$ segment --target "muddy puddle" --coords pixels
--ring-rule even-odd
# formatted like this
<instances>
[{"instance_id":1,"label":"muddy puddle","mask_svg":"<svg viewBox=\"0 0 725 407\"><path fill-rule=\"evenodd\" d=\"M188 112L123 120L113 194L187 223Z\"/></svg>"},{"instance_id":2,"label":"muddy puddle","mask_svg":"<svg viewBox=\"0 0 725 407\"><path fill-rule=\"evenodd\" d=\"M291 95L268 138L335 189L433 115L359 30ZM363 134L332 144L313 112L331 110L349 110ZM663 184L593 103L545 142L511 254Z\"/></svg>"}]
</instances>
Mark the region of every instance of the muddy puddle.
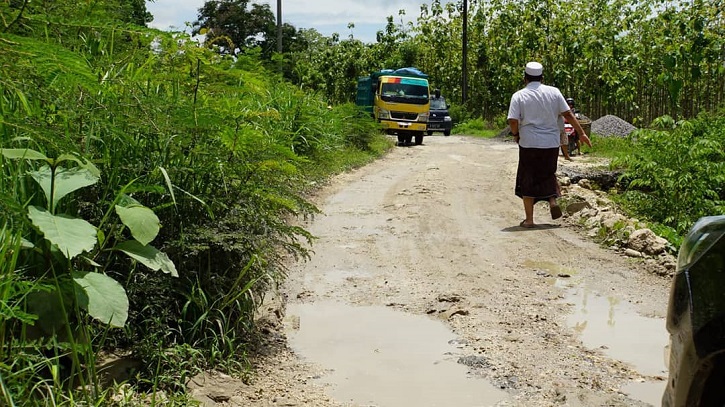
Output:
<instances>
[{"instance_id":1,"label":"muddy puddle","mask_svg":"<svg viewBox=\"0 0 725 407\"><path fill-rule=\"evenodd\" d=\"M318 380L329 388L328 393L339 401L379 407L493 406L507 398L507 394L484 380L470 376L467 367L456 362L465 355L455 344L455 335L441 322L428 317L409 314L383 307L353 306L335 302L317 302L312 304L289 304L285 324L290 345L296 353L308 361L322 367L327 373Z\"/></svg>"},{"instance_id":2,"label":"muddy puddle","mask_svg":"<svg viewBox=\"0 0 725 407\"><path fill-rule=\"evenodd\" d=\"M577 276L577 271L563 267L552 262L527 260L522 264L526 267L535 270L539 275L550 278L551 283L564 290L564 302L572 305L571 312L567 317L567 326L578 334L579 338L587 348L600 350L609 357L629 364L646 378L628 383L622 387L621 391L636 400L659 407L666 384L667 374L665 348L668 343L669 336L666 330L664 318L651 318L640 315L631 304L615 296L601 294L589 289Z\"/></svg>"},{"instance_id":3,"label":"muddy puddle","mask_svg":"<svg viewBox=\"0 0 725 407\"><path fill-rule=\"evenodd\" d=\"M665 318L653 318L640 315L631 304L614 296L601 294L590 290L585 285L578 285L574 281L558 279L556 284L565 290L565 302L572 305L571 313L567 318L567 325L576 332L585 346L592 349L598 349L612 358L628 363L647 379L629 383L620 390L632 398L659 407L666 384L667 368L665 361L665 349L669 337L665 327Z\"/></svg>"}]
</instances>

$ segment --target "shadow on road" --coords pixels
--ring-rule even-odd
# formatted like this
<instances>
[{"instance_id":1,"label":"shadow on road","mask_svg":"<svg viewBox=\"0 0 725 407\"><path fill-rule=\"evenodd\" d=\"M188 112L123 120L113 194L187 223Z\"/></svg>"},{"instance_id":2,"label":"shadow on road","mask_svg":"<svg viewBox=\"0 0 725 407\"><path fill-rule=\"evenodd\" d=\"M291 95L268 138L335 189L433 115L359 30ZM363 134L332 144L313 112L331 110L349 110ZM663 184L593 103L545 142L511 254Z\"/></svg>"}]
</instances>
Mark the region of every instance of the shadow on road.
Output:
<instances>
[{"instance_id":1,"label":"shadow on road","mask_svg":"<svg viewBox=\"0 0 725 407\"><path fill-rule=\"evenodd\" d=\"M536 224L534 228L529 228L517 225L516 226L512 226L502 229L502 232L511 232L532 231L543 230L556 229L561 227L561 225L555 224Z\"/></svg>"}]
</instances>

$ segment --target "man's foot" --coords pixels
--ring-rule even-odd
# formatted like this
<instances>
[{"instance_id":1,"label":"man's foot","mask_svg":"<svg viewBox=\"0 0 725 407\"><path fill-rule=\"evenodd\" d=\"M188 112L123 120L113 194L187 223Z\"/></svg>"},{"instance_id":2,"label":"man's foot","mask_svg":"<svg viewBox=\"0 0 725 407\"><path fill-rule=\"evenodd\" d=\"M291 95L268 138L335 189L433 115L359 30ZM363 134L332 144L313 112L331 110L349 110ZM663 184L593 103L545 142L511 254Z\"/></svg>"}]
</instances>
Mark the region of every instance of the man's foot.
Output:
<instances>
[{"instance_id":1,"label":"man's foot","mask_svg":"<svg viewBox=\"0 0 725 407\"><path fill-rule=\"evenodd\" d=\"M561 218L563 214L561 209L559 205L554 203L550 205L550 210L552 219L556 219Z\"/></svg>"},{"instance_id":2,"label":"man's foot","mask_svg":"<svg viewBox=\"0 0 725 407\"><path fill-rule=\"evenodd\" d=\"M573 161L573 159L569 156L565 156L565 159L569 161Z\"/></svg>"},{"instance_id":3,"label":"man's foot","mask_svg":"<svg viewBox=\"0 0 725 407\"><path fill-rule=\"evenodd\" d=\"M536 226L537 225L532 222L530 223L526 222L526 220L522 220L519 226L521 227L528 228L535 228Z\"/></svg>"}]
</instances>

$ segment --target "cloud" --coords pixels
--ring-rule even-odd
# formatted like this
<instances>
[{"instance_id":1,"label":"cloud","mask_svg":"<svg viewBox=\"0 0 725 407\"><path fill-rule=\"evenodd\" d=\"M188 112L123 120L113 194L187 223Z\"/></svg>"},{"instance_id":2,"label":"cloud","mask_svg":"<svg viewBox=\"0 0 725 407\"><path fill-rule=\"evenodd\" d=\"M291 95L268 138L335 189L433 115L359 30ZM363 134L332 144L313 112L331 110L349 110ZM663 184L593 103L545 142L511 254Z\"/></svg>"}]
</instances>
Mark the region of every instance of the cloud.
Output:
<instances>
[{"instance_id":1,"label":"cloud","mask_svg":"<svg viewBox=\"0 0 725 407\"><path fill-rule=\"evenodd\" d=\"M314 25L334 22L338 24L357 23L385 24L387 16L397 16L400 9L406 10L406 17L415 18L420 10L420 1L406 0L389 1L379 0L362 2L357 0L331 0L315 1L315 7L309 7L309 1L301 0L283 0L283 19L287 16L291 19L302 24L306 23L314 27ZM276 11L276 2L266 2L272 5Z\"/></svg>"},{"instance_id":2,"label":"cloud","mask_svg":"<svg viewBox=\"0 0 725 407\"><path fill-rule=\"evenodd\" d=\"M314 28L324 35L331 35L335 32L339 33L341 37L346 38L350 31L346 28L350 22L356 26L353 30L355 37L364 41L374 41L376 31L385 28L387 16L394 16L396 22L399 22L398 10L405 10L404 22L415 21L419 14L421 2L417 0L368 0L364 2L357 0L282 0L282 13L283 21L291 24L298 28ZM198 9L204 5L205 0L156 0L152 2L147 0L147 8L154 17L154 21L149 25L155 28L166 30L172 27L177 30L184 30L186 22L196 21ZM261 0L252 2L269 4L272 11L276 14L277 4L276 0Z\"/></svg>"}]
</instances>

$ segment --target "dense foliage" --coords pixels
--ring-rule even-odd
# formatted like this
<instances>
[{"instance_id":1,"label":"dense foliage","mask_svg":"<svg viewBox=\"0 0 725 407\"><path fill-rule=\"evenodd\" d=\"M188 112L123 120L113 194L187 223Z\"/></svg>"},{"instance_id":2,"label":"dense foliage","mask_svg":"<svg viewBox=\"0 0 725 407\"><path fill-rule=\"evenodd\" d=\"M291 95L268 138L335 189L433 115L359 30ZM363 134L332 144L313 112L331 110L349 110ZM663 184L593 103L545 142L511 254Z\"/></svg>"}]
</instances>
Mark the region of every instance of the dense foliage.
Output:
<instances>
[{"instance_id":1,"label":"dense foliage","mask_svg":"<svg viewBox=\"0 0 725 407\"><path fill-rule=\"evenodd\" d=\"M371 121L350 104L328 108L325 99L287 83L266 68L254 48L231 57L203 48L186 35L164 33L129 24L145 14L134 0L107 0L87 3L0 1L0 203L0 404L13 405L19 402L55 405L83 400L90 405L105 397L94 365L103 350L122 349L141 362L133 381L139 388L176 390L193 371L208 366L237 369L245 367L245 350L255 334L253 315L268 288L284 278L286 257L305 258L312 235L289 221L318 212L302 197L312 181L331 172L369 160L388 146Z\"/></svg>"},{"instance_id":2,"label":"dense foliage","mask_svg":"<svg viewBox=\"0 0 725 407\"><path fill-rule=\"evenodd\" d=\"M654 0L554 0L546 1L493 0L485 2L470 0L467 60L469 75L466 109L470 115L490 120L505 112L511 94L522 85L522 68L528 60L539 60L545 65L545 81L561 88L567 95L577 99L580 109L593 118L614 114L638 125L646 125L659 116L693 117L703 110L713 111L725 102L725 20L720 2L716 0L669 2ZM379 33L376 43L366 44L351 36L343 39L333 35L323 47L313 46L294 57L303 75L294 79L305 85L320 89L334 102L350 101L355 93L349 92L356 77L378 69L414 65L430 75L433 86L440 88L454 104L460 104L462 95L462 16L459 2L433 1L421 5L420 15L413 21L404 22L404 14L398 23L390 16L387 28Z\"/></svg>"},{"instance_id":3,"label":"dense foliage","mask_svg":"<svg viewBox=\"0 0 725 407\"><path fill-rule=\"evenodd\" d=\"M615 165L621 165L626 169L623 178L628 187L620 201L635 213L655 222L661 228L661 232L677 245L697 219L703 216L725 214L725 120L723 115L702 114L693 120L675 122L669 115L656 119L652 129L644 129L633 132L622 155L614 160Z\"/></svg>"}]
</instances>

